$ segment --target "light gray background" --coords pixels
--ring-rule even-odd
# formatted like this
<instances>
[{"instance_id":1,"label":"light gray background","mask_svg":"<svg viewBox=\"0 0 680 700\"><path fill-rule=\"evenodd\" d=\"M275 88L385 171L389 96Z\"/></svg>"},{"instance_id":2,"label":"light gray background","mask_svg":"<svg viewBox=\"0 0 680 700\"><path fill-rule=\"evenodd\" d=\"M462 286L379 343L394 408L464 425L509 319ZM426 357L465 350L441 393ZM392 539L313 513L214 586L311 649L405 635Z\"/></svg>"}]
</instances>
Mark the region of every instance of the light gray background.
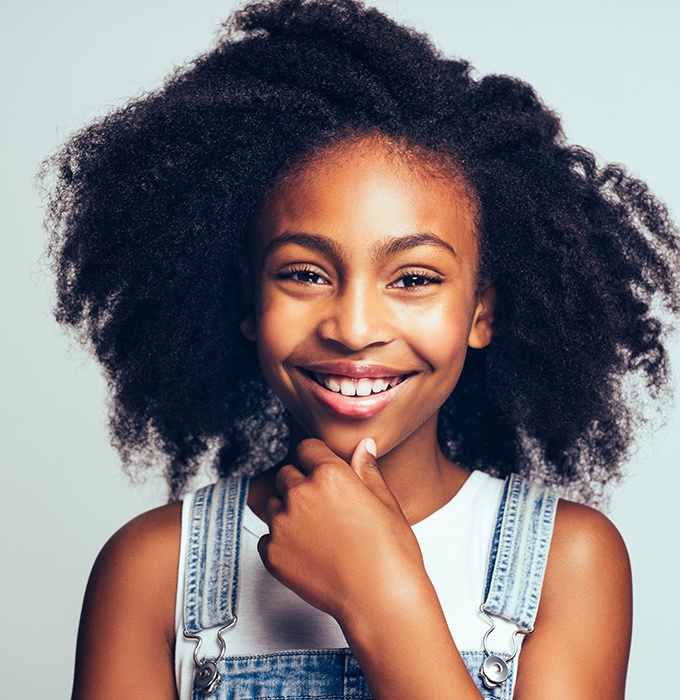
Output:
<instances>
[{"instance_id":1,"label":"light gray background","mask_svg":"<svg viewBox=\"0 0 680 700\"><path fill-rule=\"evenodd\" d=\"M1 39L2 60L1 161L2 301L2 427L3 493L0 507L2 556L0 692L5 696L46 694L55 698L69 695L79 608L89 569L101 545L119 526L139 512L164 502L163 485L156 478L141 486L129 486L108 443L103 385L96 366L66 339L51 320L51 284L39 262L44 243L40 203L31 182L40 160L74 129L140 91L156 85L169 69L211 45L218 24L236 4L233 0L86 2L82 0L23 2L2 0ZM680 105L677 72L680 67L679 10L675 0L578 0L569 4L532 1L381 0L378 4L397 17L430 34L446 53L471 59L480 73L499 72L520 76L534 85L547 103L561 112L569 139L592 148L602 159L626 163L633 172L646 179L678 215L680 211L678 183ZM665 426L647 432L629 468L630 479L616 491L610 515L628 542L634 569L636 618L629 681L629 697L669 697L673 691L666 682L671 649L677 650L678 608L667 603L677 597L679 572L677 530L679 412L668 411Z\"/></svg>"}]
</instances>

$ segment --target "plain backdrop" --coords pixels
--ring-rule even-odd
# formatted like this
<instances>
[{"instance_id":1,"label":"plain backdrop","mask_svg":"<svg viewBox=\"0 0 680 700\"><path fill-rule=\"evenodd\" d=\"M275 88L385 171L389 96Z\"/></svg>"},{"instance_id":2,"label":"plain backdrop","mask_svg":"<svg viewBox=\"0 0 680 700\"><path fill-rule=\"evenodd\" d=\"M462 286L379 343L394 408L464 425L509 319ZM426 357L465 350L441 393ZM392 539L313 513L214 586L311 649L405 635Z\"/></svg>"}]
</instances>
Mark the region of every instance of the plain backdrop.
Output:
<instances>
[{"instance_id":1,"label":"plain backdrop","mask_svg":"<svg viewBox=\"0 0 680 700\"><path fill-rule=\"evenodd\" d=\"M2 315L2 495L0 508L1 542L0 692L4 697L33 696L66 697L70 691L79 608L90 567L100 547L117 528L134 515L165 501L164 485L156 478L132 486L121 473L117 457L108 444L104 386L96 365L62 333L51 318L51 281L41 261L44 245L41 204L32 181L40 161L74 129L158 83L168 71L212 45L219 24L236 4L233 0L157 1L147 0L2 2L0 22L2 61L1 157ZM680 6L673 0L576 0L569 2L478 0L383 0L376 3L397 18L427 32L447 54L471 60L481 74L494 72L520 76L535 86L546 103L560 111L569 140L590 147L603 160L625 163L632 172L645 179L677 215L680 211L678 186L680 94L677 76L680 65ZM628 479L615 493L609 513L629 544L635 578L635 626L629 680L629 697L671 697L672 653L678 650L679 611L673 604L680 576L678 536L680 421L678 409L668 406L664 425L659 422L644 435L628 468ZM676 378L680 373L680 354L675 350Z\"/></svg>"}]
</instances>

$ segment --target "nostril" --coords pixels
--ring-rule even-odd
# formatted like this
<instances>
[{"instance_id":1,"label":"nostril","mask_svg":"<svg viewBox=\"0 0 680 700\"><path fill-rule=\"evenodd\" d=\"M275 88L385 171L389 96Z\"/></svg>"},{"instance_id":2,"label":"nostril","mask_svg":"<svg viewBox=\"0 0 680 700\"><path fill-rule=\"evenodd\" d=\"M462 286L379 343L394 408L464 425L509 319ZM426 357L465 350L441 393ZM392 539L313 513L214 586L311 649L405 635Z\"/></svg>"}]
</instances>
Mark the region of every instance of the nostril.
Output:
<instances>
[{"instance_id":1,"label":"nostril","mask_svg":"<svg viewBox=\"0 0 680 700\"><path fill-rule=\"evenodd\" d=\"M350 305L340 304L333 314L325 318L319 323L317 332L319 337L327 341L332 341L351 351L357 351L374 344L383 344L389 342L392 338L388 316L383 310L375 311L370 311L365 303L360 310Z\"/></svg>"}]
</instances>

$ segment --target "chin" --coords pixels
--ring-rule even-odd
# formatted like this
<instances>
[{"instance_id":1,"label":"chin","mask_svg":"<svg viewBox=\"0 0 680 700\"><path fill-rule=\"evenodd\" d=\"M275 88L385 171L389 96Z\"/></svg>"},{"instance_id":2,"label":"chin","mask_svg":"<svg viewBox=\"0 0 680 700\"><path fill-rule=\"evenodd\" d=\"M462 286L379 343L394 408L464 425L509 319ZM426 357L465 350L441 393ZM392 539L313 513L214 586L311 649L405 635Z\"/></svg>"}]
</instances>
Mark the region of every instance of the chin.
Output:
<instances>
[{"instance_id":1,"label":"chin","mask_svg":"<svg viewBox=\"0 0 680 700\"><path fill-rule=\"evenodd\" d=\"M362 426L362 424L358 424L351 426L335 426L330 429L315 430L309 431L309 435L323 441L333 452L344 460L349 463L354 451L361 440L367 437L371 437L377 439L366 426Z\"/></svg>"},{"instance_id":2,"label":"chin","mask_svg":"<svg viewBox=\"0 0 680 700\"><path fill-rule=\"evenodd\" d=\"M350 463L352 455L358 444L363 437L368 437L368 435L355 438L353 434L339 435L335 433L332 435L322 436L318 437L337 455L345 461Z\"/></svg>"}]
</instances>

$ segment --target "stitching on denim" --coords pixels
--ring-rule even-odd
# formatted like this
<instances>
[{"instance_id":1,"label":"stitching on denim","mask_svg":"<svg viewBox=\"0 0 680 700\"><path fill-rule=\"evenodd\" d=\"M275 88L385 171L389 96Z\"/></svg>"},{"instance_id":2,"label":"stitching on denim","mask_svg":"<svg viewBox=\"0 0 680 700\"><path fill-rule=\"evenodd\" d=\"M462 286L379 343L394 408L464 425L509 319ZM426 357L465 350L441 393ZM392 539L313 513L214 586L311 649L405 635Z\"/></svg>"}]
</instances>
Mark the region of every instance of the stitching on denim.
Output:
<instances>
[{"instance_id":1,"label":"stitching on denim","mask_svg":"<svg viewBox=\"0 0 680 700\"><path fill-rule=\"evenodd\" d=\"M484 600L488 599L494 569L497 555L500 536L503 515L507 499L509 482L506 478L504 485L502 494L496 518L487 567L487 572L484 593Z\"/></svg>"},{"instance_id":2,"label":"stitching on denim","mask_svg":"<svg viewBox=\"0 0 680 700\"><path fill-rule=\"evenodd\" d=\"M206 563L204 598L201 623L203 628L226 624L233 619L236 603L236 591L238 584L238 563L240 538L237 534L241 525L244 502L246 480L240 476L221 480L216 488L218 496L211 509L210 526L208 534L209 554Z\"/></svg>"},{"instance_id":3,"label":"stitching on denim","mask_svg":"<svg viewBox=\"0 0 680 700\"><path fill-rule=\"evenodd\" d=\"M551 490L531 483L517 475L511 475L506 482L507 496L503 511L501 528L491 582L485 600L485 607L490 611L514 622L525 629L531 629L536 617L554 521L557 497Z\"/></svg>"},{"instance_id":4,"label":"stitching on denim","mask_svg":"<svg viewBox=\"0 0 680 700\"><path fill-rule=\"evenodd\" d=\"M196 492L191 510L185 578L185 624L188 631L195 633L208 628L225 624L233 618L237 600L238 578L238 566L240 551L240 530L246 500L248 477L231 477L223 479Z\"/></svg>"},{"instance_id":5,"label":"stitching on denim","mask_svg":"<svg viewBox=\"0 0 680 700\"><path fill-rule=\"evenodd\" d=\"M198 608L200 603L203 565L205 558L205 543L203 537L203 523L212 498L213 484L197 491L193 499L190 517L190 528L187 548L184 595L185 599L185 625L187 630L191 632L200 631L199 616Z\"/></svg>"}]
</instances>

